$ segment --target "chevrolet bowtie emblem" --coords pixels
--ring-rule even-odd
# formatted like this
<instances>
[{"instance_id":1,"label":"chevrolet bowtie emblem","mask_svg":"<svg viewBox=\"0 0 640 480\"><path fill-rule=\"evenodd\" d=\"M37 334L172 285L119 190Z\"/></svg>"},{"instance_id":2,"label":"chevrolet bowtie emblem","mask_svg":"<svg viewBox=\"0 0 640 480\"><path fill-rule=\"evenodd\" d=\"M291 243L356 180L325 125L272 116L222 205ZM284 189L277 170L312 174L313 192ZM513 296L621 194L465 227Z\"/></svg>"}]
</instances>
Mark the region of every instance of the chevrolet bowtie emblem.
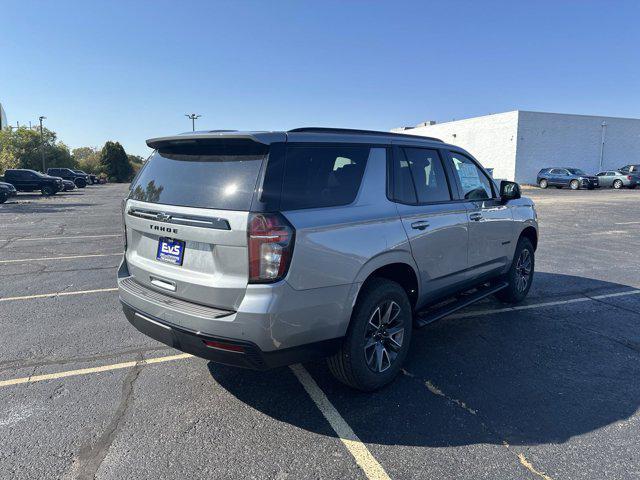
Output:
<instances>
[{"instance_id":1,"label":"chevrolet bowtie emblem","mask_svg":"<svg viewBox=\"0 0 640 480\"><path fill-rule=\"evenodd\" d=\"M156 214L156 219L159 221L165 222L171 219L171 216L163 212L160 212Z\"/></svg>"}]
</instances>

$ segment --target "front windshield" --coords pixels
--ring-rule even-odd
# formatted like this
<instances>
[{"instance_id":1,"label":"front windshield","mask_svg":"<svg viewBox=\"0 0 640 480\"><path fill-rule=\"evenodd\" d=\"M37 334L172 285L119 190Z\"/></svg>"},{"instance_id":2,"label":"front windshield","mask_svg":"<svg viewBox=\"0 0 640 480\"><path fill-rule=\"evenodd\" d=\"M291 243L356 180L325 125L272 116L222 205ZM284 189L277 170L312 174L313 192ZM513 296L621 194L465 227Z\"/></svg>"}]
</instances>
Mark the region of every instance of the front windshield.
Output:
<instances>
[{"instance_id":1,"label":"front windshield","mask_svg":"<svg viewBox=\"0 0 640 480\"><path fill-rule=\"evenodd\" d=\"M579 169L568 169L570 173L577 175L585 175L587 174L583 171Z\"/></svg>"}]
</instances>

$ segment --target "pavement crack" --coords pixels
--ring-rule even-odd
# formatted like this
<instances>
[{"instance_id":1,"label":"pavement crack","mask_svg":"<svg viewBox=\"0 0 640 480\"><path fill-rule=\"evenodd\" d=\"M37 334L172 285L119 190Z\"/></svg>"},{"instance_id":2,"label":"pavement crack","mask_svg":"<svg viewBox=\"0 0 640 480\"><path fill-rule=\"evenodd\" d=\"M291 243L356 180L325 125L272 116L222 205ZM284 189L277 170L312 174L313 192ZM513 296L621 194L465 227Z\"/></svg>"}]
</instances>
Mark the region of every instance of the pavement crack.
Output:
<instances>
[{"instance_id":1,"label":"pavement crack","mask_svg":"<svg viewBox=\"0 0 640 480\"><path fill-rule=\"evenodd\" d=\"M105 360L119 357L130 354L143 354L149 352L162 351L171 349L171 347L165 346L156 346L158 347L141 348L118 351L112 353L79 357L73 357L65 359L53 360L39 360L20 364L21 359L15 360L9 360L0 362L0 373L9 370L13 370L17 368L23 368L38 367L56 365L65 365L71 363L77 363L90 362L98 360Z\"/></svg>"},{"instance_id":2,"label":"pavement crack","mask_svg":"<svg viewBox=\"0 0 640 480\"><path fill-rule=\"evenodd\" d=\"M517 452L501 434L489 426L488 422L479 414L478 410L471 408L463 401L450 396L443 391L429 380L420 378L414 374L402 368L402 373L406 376L419 382L427 388L432 394L443 398L470 414L471 414L479 419L481 428L491 435L496 439L501 439L498 443L507 449L508 452L518 458L520 464L531 473L545 480L554 480L542 471L536 469L530 461L526 458L522 452Z\"/></svg>"},{"instance_id":3,"label":"pavement crack","mask_svg":"<svg viewBox=\"0 0 640 480\"><path fill-rule=\"evenodd\" d=\"M631 313L635 315L640 315L640 311L634 310L634 309L608 302L600 298L597 298L584 294L584 296L590 299L595 302L608 306L625 311Z\"/></svg>"},{"instance_id":4,"label":"pavement crack","mask_svg":"<svg viewBox=\"0 0 640 480\"><path fill-rule=\"evenodd\" d=\"M72 477L81 480L90 480L94 479L98 470L106 457L112 444L123 424L125 415L130 404L133 398L134 384L140 373L144 365L142 362L142 356L140 355L138 363L127 374L124 379L123 383L121 396L119 404L110 422L103 433L94 443L90 443L81 448L74 464L75 473Z\"/></svg>"},{"instance_id":5,"label":"pavement crack","mask_svg":"<svg viewBox=\"0 0 640 480\"><path fill-rule=\"evenodd\" d=\"M640 344L633 342L621 339L604 333L600 331L585 326L577 322L566 320L566 324L567 323L574 326L579 329L592 333L618 344L637 353L640 353Z\"/></svg>"}]
</instances>

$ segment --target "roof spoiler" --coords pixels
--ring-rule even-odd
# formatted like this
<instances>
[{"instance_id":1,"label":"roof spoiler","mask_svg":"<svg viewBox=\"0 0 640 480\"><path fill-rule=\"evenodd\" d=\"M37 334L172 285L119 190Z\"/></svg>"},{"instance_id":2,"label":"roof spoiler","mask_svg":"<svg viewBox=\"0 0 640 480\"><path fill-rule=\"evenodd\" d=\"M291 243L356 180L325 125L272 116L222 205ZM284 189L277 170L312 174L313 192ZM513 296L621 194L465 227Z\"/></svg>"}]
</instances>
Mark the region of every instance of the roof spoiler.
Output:
<instances>
[{"instance_id":1,"label":"roof spoiler","mask_svg":"<svg viewBox=\"0 0 640 480\"><path fill-rule=\"evenodd\" d=\"M148 139L146 143L151 149L158 149L166 147L184 145L195 144L199 142L232 141L250 141L266 145L276 142L285 140L285 133L275 132L247 132L225 131L209 131L207 132L199 132Z\"/></svg>"}]
</instances>

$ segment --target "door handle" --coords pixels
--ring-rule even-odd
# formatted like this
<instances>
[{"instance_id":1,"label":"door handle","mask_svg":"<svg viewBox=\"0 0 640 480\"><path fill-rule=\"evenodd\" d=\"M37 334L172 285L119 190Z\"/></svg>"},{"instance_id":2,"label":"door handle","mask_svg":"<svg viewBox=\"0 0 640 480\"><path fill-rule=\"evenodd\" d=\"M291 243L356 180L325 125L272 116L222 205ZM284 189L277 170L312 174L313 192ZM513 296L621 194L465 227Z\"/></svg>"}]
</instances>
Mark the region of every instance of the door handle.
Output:
<instances>
[{"instance_id":1,"label":"door handle","mask_svg":"<svg viewBox=\"0 0 640 480\"><path fill-rule=\"evenodd\" d=\"M483 218L481 213L472 213L469 215L469 219L473 221L479 221Z\"/></svg>"},{"instance_id":2,"label":"door handle","mask_svg":"<svg viewBox=\"0 0 640 480\"><path fill-rule=\"evenodd\" d=\"M416 221L411 224L411 226L413 229L422 230L427 229L425 228L429 227L429 223L426 221Z\"/></svg>"}]
</instances>

